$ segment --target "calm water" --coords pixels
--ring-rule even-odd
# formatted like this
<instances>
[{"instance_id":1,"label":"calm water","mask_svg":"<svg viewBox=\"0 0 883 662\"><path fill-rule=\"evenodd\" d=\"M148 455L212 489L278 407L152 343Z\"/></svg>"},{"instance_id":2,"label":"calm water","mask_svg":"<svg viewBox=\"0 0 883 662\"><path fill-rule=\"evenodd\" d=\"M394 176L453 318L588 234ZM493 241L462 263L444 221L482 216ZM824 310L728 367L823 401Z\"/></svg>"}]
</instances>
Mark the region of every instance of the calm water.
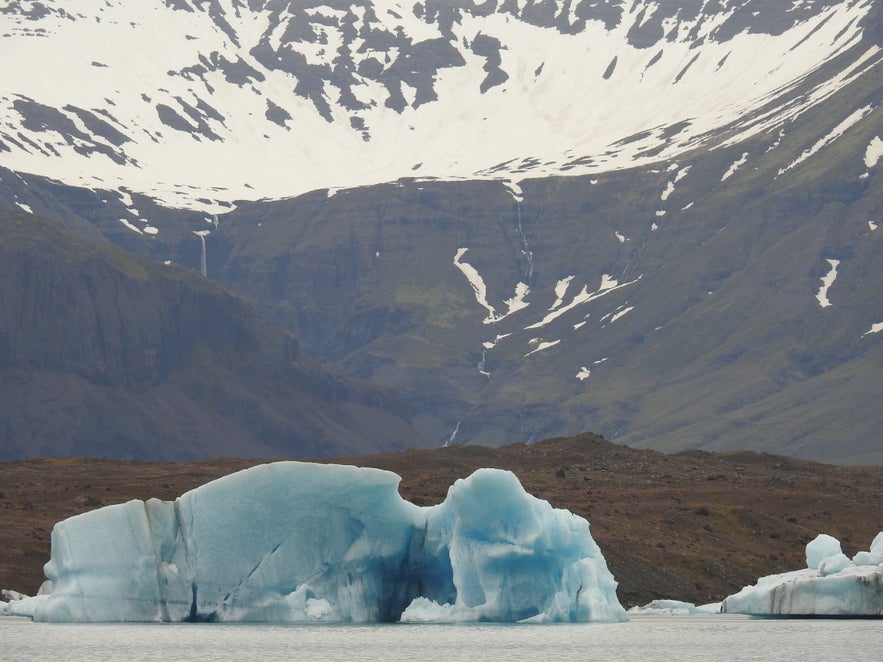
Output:
<instances>
[{"instance_id":1,"label":"calm water","mask_svg":"<svg viewBox=\"0 0 883 662\"><path fill-rule=\"evenodd\" d=\"M810 662L816 660L875 660L883 648L883 620L762 620L720 615L683 617L639 616L624 624L552 625L355 625L289 626L204 624L126 625L47 625L16 618L0 618L0 648L3 658L28 660L53 659L71 662L98 660L198 660L208 662L226 660L356 660L415 661L433 659L448 661L485 659L513 661L596 660L638 661L674 659L678 662L696 660L774 660Z\"/></svg>"}]
</instances>

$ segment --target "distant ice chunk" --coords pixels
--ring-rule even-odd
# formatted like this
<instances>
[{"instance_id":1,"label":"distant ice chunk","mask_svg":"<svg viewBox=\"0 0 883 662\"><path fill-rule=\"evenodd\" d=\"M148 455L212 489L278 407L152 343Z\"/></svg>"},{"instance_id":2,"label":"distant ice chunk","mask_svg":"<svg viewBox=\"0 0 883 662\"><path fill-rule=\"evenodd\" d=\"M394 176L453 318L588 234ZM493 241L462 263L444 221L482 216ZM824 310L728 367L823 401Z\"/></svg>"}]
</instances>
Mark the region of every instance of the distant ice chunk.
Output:
<instances>
[{"instance_id":1,"label":"distant ice chunk","mask_svg":"<svg viewBox=\"0 0 883 662\"><path fill-rule=\"evenodd\" d=\"M806 546L807 569L763 577L755 585L745 587L739 592L726 598L721 605L722 612L762 615L853 617L857 616L874 617L883 615L883 564L874 564L875 556L883 557L883 533L877 535L868 552L860 552L852 561L842 553L839 540L823 533Z\"/></svg>"},{"instance_id":2,"label":"distant ice chunk","mask_svg":"<svg viewBox=\"0 0 883 662\"><path fill-rule=\"evenodd\" d=\"M399 475L375 469L281 461L251 468L203 485L170 502L153 499L109 506L62 521L53 528L51 559L44 568L53 585L47 594L0 603L0 611L56 622L162 621L331 622L412 621L555 621L624 620L626 616L615 595L616 584L592 535L587 521L528 494L511 472L485 468L453 484L444 503L423 509L402 499L397 491Z\"/></svg>"},{"instance_id":3,"label":"distant ice chunk","mask_svg":"<svg viewBox=\"0 0 883 662\"><path fill-rule=\"evenodd\" d=\"M628 610L628 613L632 615L659 615L672 616L687 615L716 614L720 613L720 603L713 603L697 606L693 603L676 600L666 599L656 599L645 605L633 607Z\"/></svg>"}]
</instances>

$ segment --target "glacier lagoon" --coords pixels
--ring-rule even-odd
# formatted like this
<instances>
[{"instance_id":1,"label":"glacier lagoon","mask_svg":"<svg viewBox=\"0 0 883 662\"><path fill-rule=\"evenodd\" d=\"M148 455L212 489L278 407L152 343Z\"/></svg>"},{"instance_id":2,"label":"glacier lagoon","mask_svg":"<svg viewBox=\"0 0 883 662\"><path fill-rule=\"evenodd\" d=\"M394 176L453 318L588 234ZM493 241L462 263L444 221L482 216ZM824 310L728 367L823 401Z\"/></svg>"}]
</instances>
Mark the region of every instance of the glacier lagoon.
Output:
<instances>
[{"instance_id":1,"label":"glacier lagoon","mask_svg":"<svg viewBox=\"0 0 883 662\"><path fill-rule=\"evenodd\" d=\"M440 659L450 662L484 660L527 661L590 660L626 662L644 662L674 658L682 662L705 662L712 659L800 662L877 659L883 644L883 627L875 620L757 619L745 616L718 615L677 617L633 616L629 622L543 625L499 624L414 625L406 624L337 625L175 624L46 624L15 617L0 617L0 640L9 659L64 659L70 662L122 659L134 662L160 660L197 660L208 662L249 659L272 660L306 659L316 662L347 660L382 660L389 662Z\"/></svg>"}]
</instances>

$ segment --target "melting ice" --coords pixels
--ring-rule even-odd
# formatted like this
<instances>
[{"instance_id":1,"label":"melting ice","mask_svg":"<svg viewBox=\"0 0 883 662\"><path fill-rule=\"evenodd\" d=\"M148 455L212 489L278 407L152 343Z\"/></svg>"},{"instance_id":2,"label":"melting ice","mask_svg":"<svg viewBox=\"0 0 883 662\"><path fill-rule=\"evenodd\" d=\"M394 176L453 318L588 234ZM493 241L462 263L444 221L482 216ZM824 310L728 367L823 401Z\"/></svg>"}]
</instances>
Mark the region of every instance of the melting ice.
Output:
<instances>
[{"instance_id":1,"label":"melting ice","mask_svg":"<svg viewBox=\"0 0 883 662\"><path fill-rule=\"evenodd\" d=\"M755 585L746 587L723 601L721 612L760 615L826 616L883 616L883 531L874 538L869 551L859 552L851 559L842 553L840 542L829 535L821 534L808 544L806 549L807 569L759 578Z\"/></svg>"},{"instance_id":2,"label":"melting ice","mask_svg":"<svg viewBox=\"0 0 883 662\"><path fill-rule=\"evenodd\" d=\"M52 533L51 559L44 568L52 586L41 595L0 602L0 610L42 621L242 621L261 622L348 621L614 621L627 619L615 593L616 585L586 520L529 495L511 472L484 468L452 485L443 504L421 508L399 497L399 475L376 469L282 461L255 467L212 481L170 502L153 499L104 507L57 523Z\"/></svg>"}]
</instances>

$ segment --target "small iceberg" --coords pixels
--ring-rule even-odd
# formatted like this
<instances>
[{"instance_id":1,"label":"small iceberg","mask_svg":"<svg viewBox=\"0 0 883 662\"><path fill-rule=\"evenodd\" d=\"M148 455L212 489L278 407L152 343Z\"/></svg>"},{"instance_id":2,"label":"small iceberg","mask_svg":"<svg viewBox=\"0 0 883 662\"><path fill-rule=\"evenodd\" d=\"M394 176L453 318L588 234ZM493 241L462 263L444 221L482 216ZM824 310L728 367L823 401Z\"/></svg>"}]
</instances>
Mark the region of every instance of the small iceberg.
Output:
<instances>
[{"instance_id":1,"label":"small iceberg","mask_svg":"<svg viewBox=\"0 0 883 662\"><path fill-rule=\"evenodd\" d=\"M729 613L768 616L839 617L883 617L883 531L874 538L869 551L859 552L851 559L842 552L840 542L831 536L822 533L806 546L807 568L790 572L760 578L755 585L746 587L737 593L724 599L721 608L722 613Z\"/></svg>"},{"instance_id":2,"label":"small iceberg","mask_svg":"<svg viewBox=\"0 0 883 662\"><path fill-rule=\"evenodd\" d=\"M721 610L721 603L712 603L698 606L693 603L670 599L656 599L645 605L632 607L628 610L628 614L633 615L674 616L685 616L700 615L719 614Z\"/></svg>"}]
</instances>

